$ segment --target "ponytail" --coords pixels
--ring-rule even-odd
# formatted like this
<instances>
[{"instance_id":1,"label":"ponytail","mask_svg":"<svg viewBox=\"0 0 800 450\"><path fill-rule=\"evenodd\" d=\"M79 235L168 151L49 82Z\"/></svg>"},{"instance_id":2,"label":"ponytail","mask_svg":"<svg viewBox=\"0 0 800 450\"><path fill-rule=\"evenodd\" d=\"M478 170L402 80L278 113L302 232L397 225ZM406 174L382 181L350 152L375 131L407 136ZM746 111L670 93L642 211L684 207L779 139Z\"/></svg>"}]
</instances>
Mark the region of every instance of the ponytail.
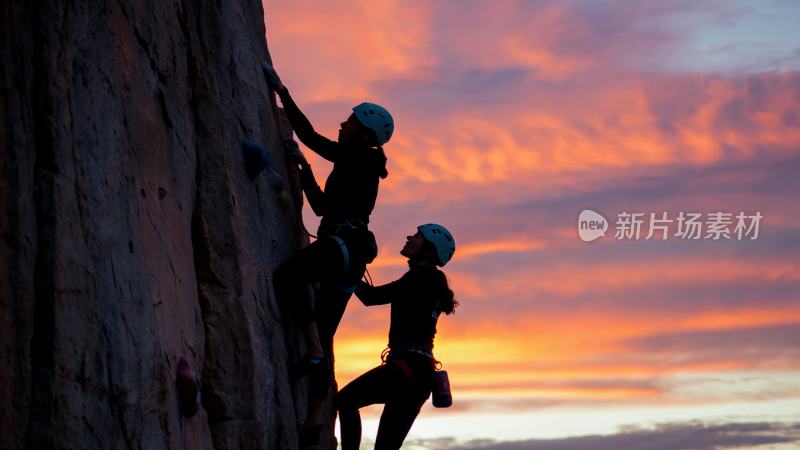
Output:
<instances>
[{"instance_id":1,"label":"ponytail","mask_svg":"<svg viewBox=\"0 0 800 450\"><path fill-rule=\"evenodd\" d=\"M443 272L436 270L440 273L438 290L441 292L441 298L439 303L439 307L442 312L448 315L454 314L456 308L459 304L454 297L454 292L450 288L446 275Z\"/></svg>"}]
</instances>

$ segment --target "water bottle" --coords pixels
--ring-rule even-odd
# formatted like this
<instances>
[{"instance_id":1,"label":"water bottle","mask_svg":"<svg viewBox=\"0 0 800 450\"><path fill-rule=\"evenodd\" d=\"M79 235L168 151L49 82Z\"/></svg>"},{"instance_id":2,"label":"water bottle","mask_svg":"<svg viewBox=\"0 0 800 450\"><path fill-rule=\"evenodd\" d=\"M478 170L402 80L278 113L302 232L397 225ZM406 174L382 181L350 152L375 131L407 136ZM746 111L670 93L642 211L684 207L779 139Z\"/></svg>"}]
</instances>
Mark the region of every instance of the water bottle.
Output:
<instances>
[{"instance_id":1,"label":"water bottle","mask_svg":"<svg viewBox=\"0 0 800 450\"><path fill-rule=\"evenodd\" d=\"M448 375L446 370L435 371L434 378L434 385L432 395L432 400L434 407L441 408L446 408L452 406L452 397Z\"/></svg>"}]
</instances>

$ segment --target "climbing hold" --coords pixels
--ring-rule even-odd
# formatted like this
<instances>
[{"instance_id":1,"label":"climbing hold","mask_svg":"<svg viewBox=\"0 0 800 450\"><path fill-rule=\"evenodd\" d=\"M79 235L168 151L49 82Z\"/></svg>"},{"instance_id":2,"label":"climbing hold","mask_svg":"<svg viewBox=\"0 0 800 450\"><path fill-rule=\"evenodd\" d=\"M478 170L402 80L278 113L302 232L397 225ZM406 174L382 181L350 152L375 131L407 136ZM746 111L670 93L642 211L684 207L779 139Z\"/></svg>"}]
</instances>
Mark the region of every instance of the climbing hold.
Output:
<instances>
[{"instance_id":1,"label":"climbing hold","mask_svg":"<svg viewBox=\"0 0 800 450\"><path fill-rule=\"evenodd\" d=\"M269 165L269 157L265 149L261 146L249 140L243 140L242 145L245 161L246 170L250 179L253 179Z\"/></svg>"},{"instance_id":2,"label":"climbing hold","mask_svg":"<svg viewBox=\"0 0 800 450\"><path fill-rule=\"evenodd\" d=\"M246 167L249 176L252 180L261 172L265 169L268 169L268 180L273 189L278 193L281 206L284 210L288 210L292 204L291 196L286 191L285 183L280 175L270 164L269 156L263 147L249 140L243 140L242 145Z\"/></svg>"},{"instance_id":3,"label":"climbing hold","mask_svg":"<svg viewBox=\"0 0 800 450\"><path fill-rule=\"evenodd\" d=\"M191 418L198 412L201 403L199 383L197 375L187 361L182 356L178 363L176 382L181 414L187 418Z\"/></svg>"},{"instance_id":4,"label":"climbing hold","mask_svg":"<svg viewBox=\"0 0 800 450\"><path fill-rule=\"evenodd\" d=\"M268 172L268 178L271 185L276 192L280 192L284 190L284 184L282 179L280 175L271 167Z\"/></svg>"},{"instance_id":5,"label":"climbing hold","mask_svg":"<svg viewBox=\"0 0 800 450\"><path fill-rule=\"evenodd\" d=\"M292 200L289 194L284 190L282 191L281 191L279 195L279 199L281 206L284 210L289 210L292 204Z\"/></svg>"},{"instance_id":6,"label":"climbing hold","mask_svg":"<svg viewBox=\"0 0 800 450\"><path fill-rule=\"evenodd\" d=\"M167 193L165 189L161 187L159 187L158 190L158 195L159 199L163 199L165 198Z\"/></svg>"}]
</instances>

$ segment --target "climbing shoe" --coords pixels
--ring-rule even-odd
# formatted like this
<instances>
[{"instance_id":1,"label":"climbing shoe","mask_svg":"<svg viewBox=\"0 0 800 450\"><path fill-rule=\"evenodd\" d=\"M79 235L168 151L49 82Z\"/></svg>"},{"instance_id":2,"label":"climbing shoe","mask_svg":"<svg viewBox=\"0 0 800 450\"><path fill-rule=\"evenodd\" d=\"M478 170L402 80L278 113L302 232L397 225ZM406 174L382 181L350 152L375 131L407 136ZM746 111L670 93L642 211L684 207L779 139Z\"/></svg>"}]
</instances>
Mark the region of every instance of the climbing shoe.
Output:
<instances>
[{"instance_id":1,"label":"climbing shoe","mask_svg":"<svg viewBox=\"0 0 800 450\"><path fill-rule=\"evenodd\" d=\"M301 360L293 365L290 369L290 377L294 380L313 374L315 372L327 372L329 368L329 361L327 356L316 357L306 354Z\"/></svg>"},{"instance_id":2,"label":"climbing shoe","mask_svg":"<svg viewBox=\"0 0 800 450\"><path fill-rule=\"evenodd\" d=\"M280 204L284 211L288 211L292 204L292 200L288 192L284 191L280 191L279 196L279 200Z\"/></svg>"},{"instance_id":3,"label":"climbing shoe","mask_svg":"<svg viewBox=\"0 0 800 450\"><path fill-rule=\"evenodd\" d=\"M269 158L265 149L261 146L249 140L242 140L242 148L244 156L246 169L250 179L253 179L269 165Z\"/></svg>"},{"instance_id":4,"label":"climbing shoe","mask_svg":"<svg viewBox=\"0 0 800 450\"><path fill-rule=\"evenodd\" d=\"M331 373L330 362L327 356L317 357L306 355L303 359L294 365L290 370L290 375L291 379L296 380L306 376L310 376L309 383L309 395L315 398L319 398L323 399L327 397L328 390L331 380Z\"/></svg>"}]
</instances>

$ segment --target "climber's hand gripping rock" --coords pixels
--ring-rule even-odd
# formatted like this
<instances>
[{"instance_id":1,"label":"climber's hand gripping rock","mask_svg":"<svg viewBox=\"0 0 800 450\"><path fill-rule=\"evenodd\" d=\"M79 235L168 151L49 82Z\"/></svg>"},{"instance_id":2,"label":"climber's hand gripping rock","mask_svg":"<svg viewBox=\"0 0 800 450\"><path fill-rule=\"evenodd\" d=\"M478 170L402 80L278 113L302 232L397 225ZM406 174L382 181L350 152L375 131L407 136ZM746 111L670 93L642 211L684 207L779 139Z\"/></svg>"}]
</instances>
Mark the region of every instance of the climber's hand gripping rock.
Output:
<instances>
[{"instance_id":1,"label":"climber's hand gripping rock","mask_svg":"<svg viewBox=\"0 0 800 450\"><path fill-rule=\"evenodd\" d=\"M300 149L296 141L292 139L288 139L284 141L287 152L288 157L291 162L298 165L300 169L304 169L308 167L309 163Z\"/></svg>"}]
</instances>

